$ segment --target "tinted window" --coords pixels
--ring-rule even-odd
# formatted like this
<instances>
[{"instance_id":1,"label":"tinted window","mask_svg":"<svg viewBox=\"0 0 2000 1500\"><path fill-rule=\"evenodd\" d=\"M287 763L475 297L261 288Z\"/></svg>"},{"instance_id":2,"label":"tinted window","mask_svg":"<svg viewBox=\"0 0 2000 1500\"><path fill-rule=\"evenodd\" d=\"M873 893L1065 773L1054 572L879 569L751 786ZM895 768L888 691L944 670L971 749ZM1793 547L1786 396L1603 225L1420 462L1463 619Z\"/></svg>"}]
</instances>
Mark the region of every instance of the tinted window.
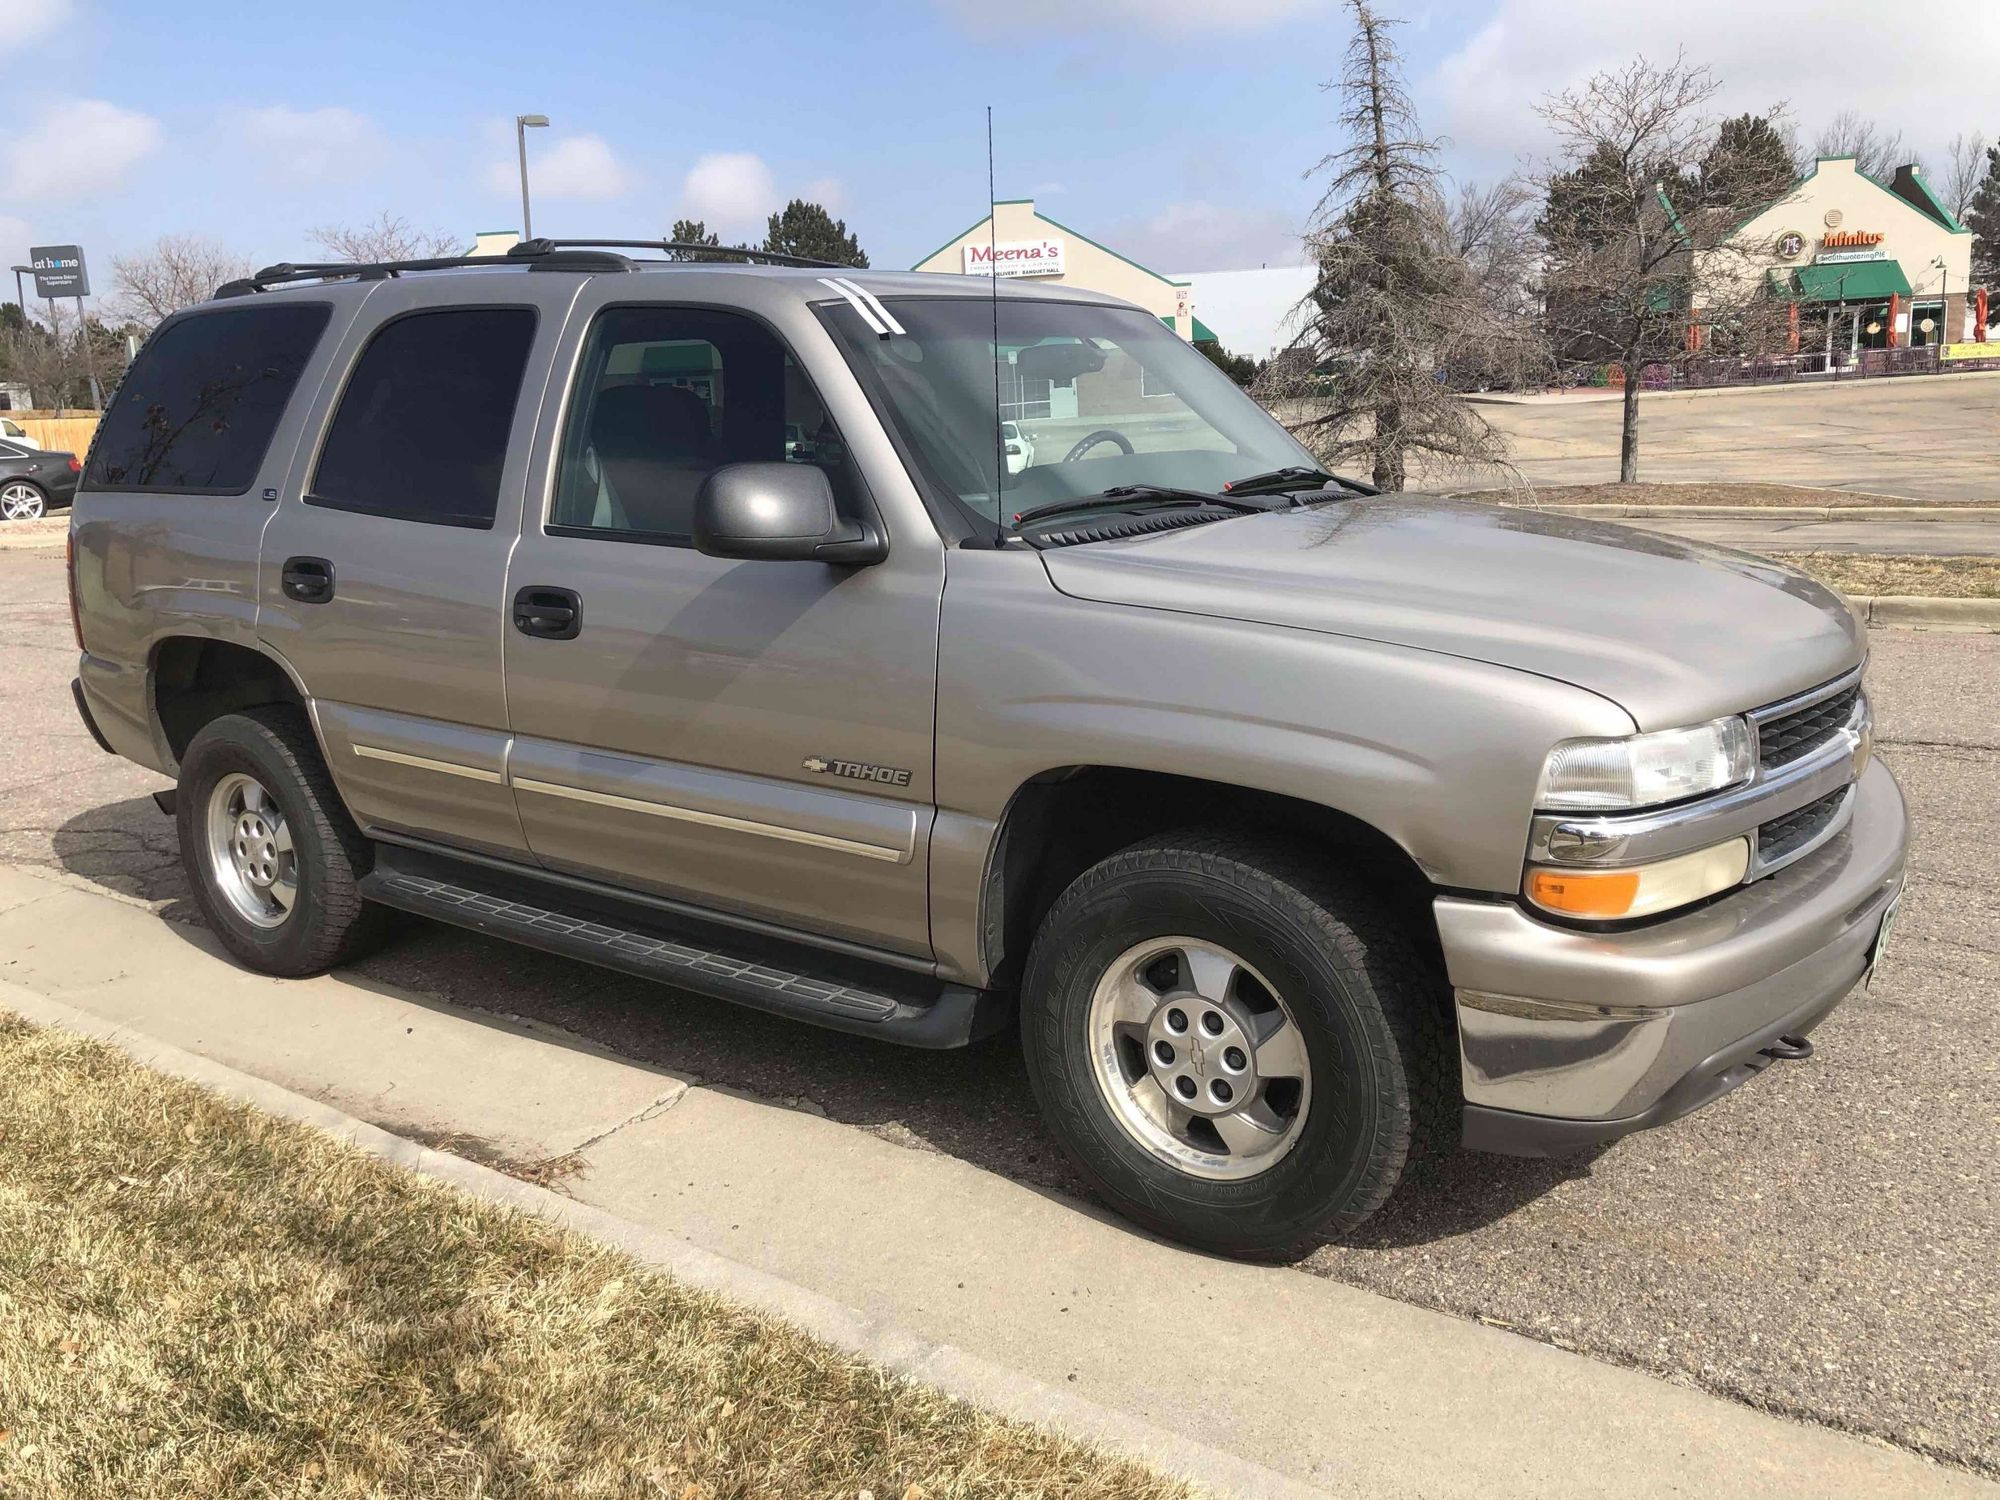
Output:
<instances>
[{"instance_id":1,"label":"tinted window","mask_svg":"<svg viewBox=\"0 0 2000 1500\"><path fill-rule=\"evenodd\" d=\"M696 494L709 473L722 464L749 461L808 463L826 472L843 515L857 515L859 484L851 458L811 383L774 334L751 318L723 312L655 306L609 309L593 325L566 422L552 523L559 529L678 542L689 540Z\"/></svg>"},{"instance_id":2,"label":"tinted window","mask_svg":"<svg viewBox=\"0 0 2000 1500\"><path fill-rule=\"evenodd\" d=\"M307 503L428 523L487 528L493 524L505 455L537 318L532 308L449 309L409 315L388 323L370 339L337 406L306 498Z\"/></svg>"},{"instance_id":3,"label":"tinted window","mask_svg":"<svg viewBox=\"0 0 2000 1500\"><path fill-rule=\"evenodd\" d=\"M202 312L165 326L148 341L125 376L93 442L85 483L90 488L242 493L253 484L284 408L329 321L330 309L324 304L294 304Z\"/></svg>"}]
</instances>

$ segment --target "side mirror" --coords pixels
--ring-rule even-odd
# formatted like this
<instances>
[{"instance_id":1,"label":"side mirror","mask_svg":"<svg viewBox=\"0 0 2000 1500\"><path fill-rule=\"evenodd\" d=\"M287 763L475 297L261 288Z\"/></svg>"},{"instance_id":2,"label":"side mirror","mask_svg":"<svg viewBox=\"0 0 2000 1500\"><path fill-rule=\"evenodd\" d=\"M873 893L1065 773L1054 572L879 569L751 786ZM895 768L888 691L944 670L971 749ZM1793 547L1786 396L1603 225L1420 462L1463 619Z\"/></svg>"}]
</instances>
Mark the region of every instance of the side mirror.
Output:
<instances>
[{"instance_id":1,"label":"side mirror","mask_svg":"<svg viewBox=\"0 0 2000 1500\"><path fill-rule=\"evenodd\" d=\"M867 566L887 557L887 542L873 526L839 516L827 474L815 465L783 462L747 462L725 465L710 473L697 494L691 532L696 549L707 555L733 559L810 561Z\"/></svg>"}]
</instances>

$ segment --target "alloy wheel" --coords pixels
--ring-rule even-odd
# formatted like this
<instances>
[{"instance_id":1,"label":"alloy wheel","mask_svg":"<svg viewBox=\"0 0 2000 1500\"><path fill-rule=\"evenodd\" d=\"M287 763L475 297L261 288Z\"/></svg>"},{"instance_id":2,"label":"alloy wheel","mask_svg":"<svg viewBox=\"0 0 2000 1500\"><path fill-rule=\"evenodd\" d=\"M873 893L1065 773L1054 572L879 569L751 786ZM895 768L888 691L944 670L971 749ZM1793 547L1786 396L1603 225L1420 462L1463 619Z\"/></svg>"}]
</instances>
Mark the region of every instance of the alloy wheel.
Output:
<instances>
[{"instance_id":1,"label":"alloy wheel","mask_svg":"<svg viewBox=\"0 0 2000 1500\"><path fill-rule=\"evenodd\" d=\"M1252 966L1220 944L1186 937L1161 937L1132 947L1110 965L1092 992L1087 1021L1093 1075L1113 1117L1128 1136L1152 1155L1193 1176L1220 1181L1254 1177L1276 1166L1303 1131L1311 1095L1311 1072L1303 1032L1282 997Z\"/></svg>"},{"instance_id":2,"label":"alloy wheel","mask_svg":"<svg viewBox=\"0 0 2000 1500\"><path fill-rule=\"evenodd\" d=\"M46 500L40 491L32 485L21 482L12 482L0 488L0 519L8 521L38 519L46 513Z\"/></svg>"},{"instance_id":3,"label":"alloy wheel","mask_svg":"<svg viewBox=\"0 0 2000 1500\"><path fill-rule=\"evenodd\" d=\"M233 910L250 924L267 930L281 925L291 914L298 897L298 867L292 836L282 809L265 786L248 774L233 772L221 777L210 792L206 816L210 868L215 886Z\"/></svg>"}]
</instances>

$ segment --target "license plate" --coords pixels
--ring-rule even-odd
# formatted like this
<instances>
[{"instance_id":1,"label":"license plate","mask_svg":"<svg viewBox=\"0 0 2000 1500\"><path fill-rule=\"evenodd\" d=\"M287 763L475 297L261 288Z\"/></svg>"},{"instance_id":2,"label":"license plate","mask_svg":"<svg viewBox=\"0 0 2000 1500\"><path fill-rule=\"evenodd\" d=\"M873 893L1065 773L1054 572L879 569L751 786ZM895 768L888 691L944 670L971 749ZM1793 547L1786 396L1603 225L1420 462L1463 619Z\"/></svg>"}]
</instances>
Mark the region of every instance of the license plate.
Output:
<instances>
[{"instance_id":1,"label":"license plate","mask_svg":"<svg viewBox=\"0 0 2000 1500\"><path fill-rule=\"evenodd\" d=\"M1864 980L1866 986L1872 987L1882 971L1881 967L1893 925L1900 909L1901 894L1900 890L1884 913L1876 936L1868 954L1868 965Z\"/></svg>"}]
</instances>

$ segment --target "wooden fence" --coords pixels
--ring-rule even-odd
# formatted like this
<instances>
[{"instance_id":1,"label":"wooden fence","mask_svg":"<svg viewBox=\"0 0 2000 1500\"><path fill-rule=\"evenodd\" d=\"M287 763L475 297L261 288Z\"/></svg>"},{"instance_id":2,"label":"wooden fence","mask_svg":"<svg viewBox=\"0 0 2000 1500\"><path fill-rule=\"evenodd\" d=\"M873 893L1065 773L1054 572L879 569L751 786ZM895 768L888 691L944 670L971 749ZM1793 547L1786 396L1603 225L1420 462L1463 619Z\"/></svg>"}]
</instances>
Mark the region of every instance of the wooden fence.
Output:
<instances>
[{"instance_id":1,"label":"wooden fence","mask_svg":"<svg viewBox=\"0 0 2000 1500\"><path fill-rule=\"evenodd\" d=\"M8 411L0 414L18 423L28 435L27 440L46 450L72 452L80 458L85 454L100 419L95 412L78 412L72 409L64 411Z\"/></svg>"}]
</instances>

